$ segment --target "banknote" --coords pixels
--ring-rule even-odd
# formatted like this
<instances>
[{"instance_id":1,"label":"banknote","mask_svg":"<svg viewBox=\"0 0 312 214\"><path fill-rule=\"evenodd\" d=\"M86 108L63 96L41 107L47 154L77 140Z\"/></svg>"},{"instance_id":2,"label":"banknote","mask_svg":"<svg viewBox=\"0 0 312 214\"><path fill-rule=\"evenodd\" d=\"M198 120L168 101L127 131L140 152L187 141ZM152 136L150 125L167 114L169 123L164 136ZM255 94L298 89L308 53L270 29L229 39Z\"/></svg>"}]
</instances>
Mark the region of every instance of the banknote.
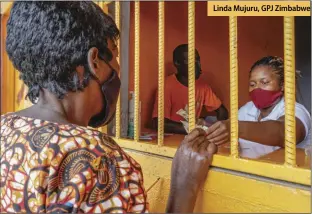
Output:
<instances>
[{"instance_id":1,"label":"banknote","mask_svg":"<svg viewBox=\"0 0 312 214\"><path fill-rule=\"evenodd\" d=\"M186 105L184 109L181 109L178 111L176 113L181 116L184 120L185 121L181 120L181 122L183 125L183 126L187 133L189 133L189 129L188 114L188 108ZM201 125L196 125L196 128L200 128L207 132L208 128L207 126Z\"/></svg>"},{"instance_id":2,"label":"banknote","mask_svg":"<svg viewBox=\"0 0 312 214\"><path fill-rule=\"evenodd\" d=\"M189 123L185 121L181 121L181 123L182 123L184 128L187 133L189 133ZM208 127L203 125L197 125L194 127L199 128L203 129L206 133L208 131Z\"/></svg>"},{"instance_id":3,"label":"banknote","mask_svg":"<svg viewBox=\"0 0 312 214\"><path fill-rule=\"evenodd\" d=\"M181 123L182 123L184 128L187 134L188 132L189 134L189 123L185 121L181 121Z\"/></svg>"},{"instance_id":4,"label":"banknote","mask_svg":"<svg viewBox=\"0 0 312 214\"><path fill-rule=\"evenodd\" d=\"M177 112L176 113L182 117L185 121L188 121L188 112L186 110L182 109L181 109Z\"/></svg>"},{"instance_id":5,"label":"banknote","mask_svg":"<svg viewBox=\"0 0 312 214\"><path fill-rule=\"evenodd\" d=\"M207 126L201 125L196 125L196 128L200 128L204 130L206 132L207 132L209 128Z\"/></svg>"}]
</instances>

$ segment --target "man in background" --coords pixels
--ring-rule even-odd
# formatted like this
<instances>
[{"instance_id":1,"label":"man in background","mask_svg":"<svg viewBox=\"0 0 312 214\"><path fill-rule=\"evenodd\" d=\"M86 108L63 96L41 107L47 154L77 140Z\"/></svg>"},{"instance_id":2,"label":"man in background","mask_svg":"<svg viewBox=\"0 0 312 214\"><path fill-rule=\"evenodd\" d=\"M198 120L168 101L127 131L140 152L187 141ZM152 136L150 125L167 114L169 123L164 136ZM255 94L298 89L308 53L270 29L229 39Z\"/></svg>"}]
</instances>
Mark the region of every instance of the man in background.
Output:
<instances>
[{"instance_id":1,"label":"man in background","mask_svg":"<svg viewBox=\"0 0 312 214\"><path fill-rule=\"evenodd\" d=\"M164 94L164 123L165 133L187 134L180 120L184 120L177 112L181 109L185 109L188 104L188 44L182 44L175 48L173 55L173 63L177 70L177 73L169 76L165 79ZM228 112L220 100L215 94L207 83L200 79L201 71L200 57L198 51L195 49L195 90L196 114L197 124L204 124L204 118L208 117L208 112L216 112L217 118L219 120L224 120L228 119ZM153 113L153 128L157 130L158 118L158 93L157 91Z\"/></svg>"}]
</instances>

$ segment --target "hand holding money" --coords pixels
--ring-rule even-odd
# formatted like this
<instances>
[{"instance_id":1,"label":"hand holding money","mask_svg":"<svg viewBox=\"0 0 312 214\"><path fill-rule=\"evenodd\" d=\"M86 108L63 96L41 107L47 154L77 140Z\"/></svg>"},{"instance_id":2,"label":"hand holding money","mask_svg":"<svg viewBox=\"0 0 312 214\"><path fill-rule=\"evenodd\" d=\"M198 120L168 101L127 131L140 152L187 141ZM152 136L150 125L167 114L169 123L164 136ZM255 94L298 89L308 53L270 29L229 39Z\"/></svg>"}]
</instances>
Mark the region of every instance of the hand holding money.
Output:
<instances>
[{"instance_id":1,"label":"hand holding money","mask_svg":"<svg viewBox=\"0 0 312 214\"><path fill-rule=\"evenodd\" d=\"M186 107L184 109L180 109L177 113L179 115L183 118L184 118L184 121L181 120L181 122L183 125L183 126L187 133L189 133L189 123L188 112L188 108L186 104ZM208 127L206 126L205 125L205 121L203 119L199 119L196 124L195 128L200 128L204 130L206 132L208 131Z\"/></svg>"}]
</instances>

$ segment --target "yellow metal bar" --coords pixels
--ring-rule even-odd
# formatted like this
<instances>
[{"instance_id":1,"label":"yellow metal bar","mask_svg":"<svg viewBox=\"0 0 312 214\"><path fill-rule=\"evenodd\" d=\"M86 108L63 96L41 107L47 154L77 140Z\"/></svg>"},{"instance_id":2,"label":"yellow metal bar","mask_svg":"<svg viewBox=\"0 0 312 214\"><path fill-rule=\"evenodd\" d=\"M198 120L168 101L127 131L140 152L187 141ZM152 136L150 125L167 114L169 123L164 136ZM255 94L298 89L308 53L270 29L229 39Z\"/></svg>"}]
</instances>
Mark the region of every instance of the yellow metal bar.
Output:
<instances>
[{"instance_id":1,"label":"yellow metal bar","mask_svg":"<svg viewBox=\"0 0 312 214\"><path fill-rule=\"evenodd\" d=\"M164 36L165 16L164 12L165 6L165 2L163 1L159 1L158 4L158 26L159 24L158 31L158 43L159 41L158 48L158 67L159 71L158 76L158 144L159 146L163 146L164 133Z\"/></svg>"},{"instance_id":2,"label":"yellow metal bar","mask_svg":"<svg viewBox=\"0 0 312 214\"><path fill-rule=\"evenodd\" d=\"M119 92L118 99L116 109L116 133L116 138L119 139L120 137L121 128L120 124L121 118L121 109L120 98L120 94ZM117 1L115 3L115 22L118 29L120 29L120 3L121 2ZM118 40L117 43L117 48L121 47L120 46L120 40ZM119 64L119 56L117 59L117 60Z\"/></svg>"},{"instance_id":3,"label":"yellow metal bar","mask_svg":"<svg viewBox=\"0 0 312 214\"><path fill-rule=\"evenodd\" d=\"M0 12L2 16L2 14L5 15L9 15L9 12L12 6L13 2L0 2L1 5L0 6L1 11Z\"/></svg>"},{"instance_id":4,"label":"yellow metal bar","mask_svg":"<svg viewBox=\"0 0 312 214\"><path fill-rule=\"evenodd\" d=\"M235 158L238 158L239 154L238 145L238 71L237 48L237 17L233 16L229 16L229 34L230 62L230 111L231 139L230 137L231 145L231 156Z\"/></svg>"},{"instance_id":5,"label":"yellow metal bar","mask_svg":"<svg viewBox=\"0 0 312 214\"><path fill-rule=\"evenodd\" d=\"M103 9L104 13L108 14L108 3L104 1L102 1L101 4L101 8Z\"/></svg>"},{"instance_id":6,"label":"yellow metal bar","mask_svg":"<svg viewBox=\"0 0 312 214\"><path fill-rule=\"evenodd\" d=\"M135 96L134 103L134 140L138 142L140 134L139 131L139 111L140 105L139 107L140 91L140 41L140 3L139 1L135 1L135 5L134 14L135 14L134 21L134 28L135 33L134 38L135 47L134 54L134 92Z\"/></svg>"},{"instance_id":7,"label":"yellow metal bar","mask_svg":"<svg viewBox=\"0 0 312 214\"><path fill-rule=\"evenodd\" d=\"M285 95L285 164L292 167L296 166L296 132L295 109L295 62L294 27L294 17L284 17L284 75L285 79L284 83Z\"/></svg>"},{"instance_id":8,"label":"yellow metal bar","mask_svg":"<svg viewBox=\"0 0 312 214\"><path fill-rule=\"evenodd\" d=\"M107 5L113 2L114 1L104 1L103 4L106 5Z\"/></svg>"},{"instance_id":9,"label":"yellow metal bar","mask_svg":"<svg viewBox=\"0 0 312 214\"><path fill-rule=\"evenodd\" d=\"M94 3L98 5L103 11L104 13L108 14L108 5L107 7L108 3L109 3L111 2L99 1L94 1Z\"/></svg>"},{"instance_id":10,"label":"yellow metal bar","mask_svg":"<svg viewBox=\"0 0 312 214\"><path fill-rule=\"evenodd\" d=\"M189 132L194 129L196 124L195 103L195 2L191 0L188 3L188 103L189 125Z\"/></svg>"}]
</instances>

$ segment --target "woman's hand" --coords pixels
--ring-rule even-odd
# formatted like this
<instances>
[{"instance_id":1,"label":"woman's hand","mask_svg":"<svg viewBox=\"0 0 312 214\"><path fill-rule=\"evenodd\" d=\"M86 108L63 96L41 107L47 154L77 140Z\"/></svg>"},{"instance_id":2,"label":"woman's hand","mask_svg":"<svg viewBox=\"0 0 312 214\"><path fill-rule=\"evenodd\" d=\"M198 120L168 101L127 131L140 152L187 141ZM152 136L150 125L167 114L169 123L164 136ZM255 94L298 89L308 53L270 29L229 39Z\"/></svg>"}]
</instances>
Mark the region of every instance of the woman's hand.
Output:
<instances>
[{"instance_id":1,"label":"woman's hand","mask_svg":"<svg viewBox=\"0 0 312 214\"><path fill-rule=\"evenodd\" d=\"M217 146L206 139L206 134L204 130L200 129L194 129L190 134L185 137L177 151L173 160L171 174L171 185L170 194L167 207L167 212L192 212L195 204L197 193L201 184L205 181L210 165L212 161L213 154L217 153Z\"/></svg>"},{"instance_id":2,"label":"woman's hand","mask_svg":"<svg viewBox=\"0 0 312 214\"><path fill-rule=\"evenodd\" d=\"M222 120L224 121L219 121L215 123L211 126L209 128L207 131L207 135L206 139L213 143L217 145L220 145L229 142L230 132L230 120Z\"/></svg>"},{"instance_id":3,"label":"woman's hand","mask_svg":"<svg viewBox=\"0 0 312 214\"><path fill-rule=\"evenodd\" d=\"M202 129L194 129L190 134L185 137L177 151L173 160L172 172L172 176L175 176L178 184L186 184L191 182L198 185L204 180L207 173L212 160L212 156L217 152L217 147L206 139L206 132Z\"/></svg>"}]
</instances>

